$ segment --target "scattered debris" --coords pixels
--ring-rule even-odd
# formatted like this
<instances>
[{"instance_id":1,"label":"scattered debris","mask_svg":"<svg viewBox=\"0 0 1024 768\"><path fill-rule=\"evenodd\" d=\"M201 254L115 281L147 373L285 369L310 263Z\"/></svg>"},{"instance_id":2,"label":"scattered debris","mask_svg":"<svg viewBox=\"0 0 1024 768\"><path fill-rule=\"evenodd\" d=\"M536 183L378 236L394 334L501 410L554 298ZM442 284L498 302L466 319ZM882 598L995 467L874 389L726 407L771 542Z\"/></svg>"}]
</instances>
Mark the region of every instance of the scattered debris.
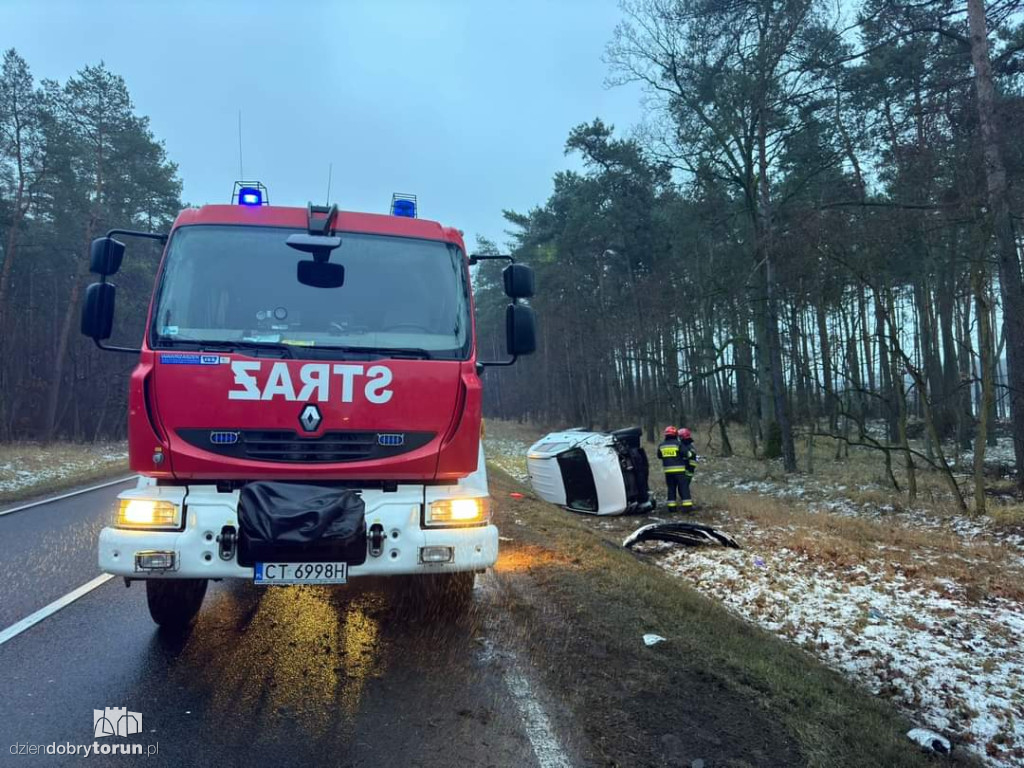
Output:
<instances>
[{"instance_id":1,"label":"scattered debris","mask_svg":"<svg viewBox=\"0 0 1024 768\"><path fill-rule=\"evenodd\" d=\"M666 638L656 634L643 634L643 641L645 645L649 647L657 644L666 640Z\"/></svg>"},{"instance_id":2,"label":"scattered debris","mask_svg":"<svg viewBox=\"0 0 1024 768\"><path fill-rule=\"evenodd\" d=\"M623 547L630 548L638 542L656 540L683 544L688 546L719 545L730 548L738 549L739 545L732 537L708 526L692 523L656 523L643 526L632 533L623 541Z\"/></svg>"},{"instance_id":3,"label":"scattered debris","mask_svg":"<svg viewBox=\"0 0 1024 768\"><path fill-rule=\"evenodd\" d=\"M950 741L944 737L930 730L921 728L916 728L911 730L907 734L908 738L918 744L926 751L939 754L946 755L950 753L952 748Z\"/></svg>"},{"instance_id":4,"label":"scattered debris","mask_svg":"<svg viewBox=\"0 0 1024 768\"><path fill-rule=\"evenodd\" d=\"M508 495L513 499L520 500L524 498L524 494L516 492L512 492Z\"/></svg>"}]
</instances>

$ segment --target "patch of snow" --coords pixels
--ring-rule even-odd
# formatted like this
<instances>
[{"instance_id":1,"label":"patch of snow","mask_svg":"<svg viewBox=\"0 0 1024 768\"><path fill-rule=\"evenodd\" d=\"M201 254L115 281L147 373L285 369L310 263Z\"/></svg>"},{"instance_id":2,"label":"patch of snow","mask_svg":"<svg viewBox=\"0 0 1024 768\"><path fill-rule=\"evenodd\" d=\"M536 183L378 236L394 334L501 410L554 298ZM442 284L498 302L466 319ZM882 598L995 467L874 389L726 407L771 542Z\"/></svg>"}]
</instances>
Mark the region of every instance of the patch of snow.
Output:
<instances>
[{"instance_id":1,"label":"patch of snow","mask_svg":"<svg viewBox=\"0 0 1024 768\"><path fill-rule=\"evenodd\" d=\"M529 481L526 458L529 445L522 441L504 438L484 438L484 452L487 459L519 482L525 483Z\"/></svg>"},{"instance_id":2,"label":"patch of snow","mask_svg":"<svg viewBox=\"0 0 1024 768\"><path fill-rule=\"evenodd\" d=\"M949 734L994 765L1024 765L1024 718L1018 717L1024 703L1024 655L1019 640L1024 624L1024 605L995 597L971 604L953 584L926 586L898 573L886 575L883 560L845 568L827 567L787 548L758 549L755 537L747 537L745 550L677 548L656 557L662 567L713 597L744 618L803 647L833 667L856 678L873 692L890 698L935 729Z\"/></svg>"}]
</instances>

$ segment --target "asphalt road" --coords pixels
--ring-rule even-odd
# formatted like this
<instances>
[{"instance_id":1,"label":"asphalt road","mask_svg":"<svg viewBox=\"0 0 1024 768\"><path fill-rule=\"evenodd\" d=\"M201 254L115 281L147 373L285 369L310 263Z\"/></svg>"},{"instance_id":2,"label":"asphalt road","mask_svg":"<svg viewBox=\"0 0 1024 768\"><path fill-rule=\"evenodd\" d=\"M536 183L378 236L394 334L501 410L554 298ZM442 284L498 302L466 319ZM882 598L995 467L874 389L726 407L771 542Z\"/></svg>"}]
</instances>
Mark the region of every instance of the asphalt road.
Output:
<instances>
[{"instance_id":1,"label":"asphalt road","mask_svg":"<svg viewBox=\"0 0 1024 768\"><path fill-rule=\"evenodd\" d=\"M500 592L489 577L479 578L472 611L461 617L430 615L409 607L387 583L331 588L265 588L237 581L211 584L198 623L187 637L169 637L159 632L147 613L144 586L113 579L0 645L0 765L149 765L532 766L566 766L574 763L546 712L544 694L512 645L515 633L503 631ZM96 536L110 514L119 485L0 517L0 632L100 575L95 559ZM142 734L94 738L92 710L121 706L142 715ZM143 756L46 754L66 745L142 745Z\"/></svg>"}]
</instances>

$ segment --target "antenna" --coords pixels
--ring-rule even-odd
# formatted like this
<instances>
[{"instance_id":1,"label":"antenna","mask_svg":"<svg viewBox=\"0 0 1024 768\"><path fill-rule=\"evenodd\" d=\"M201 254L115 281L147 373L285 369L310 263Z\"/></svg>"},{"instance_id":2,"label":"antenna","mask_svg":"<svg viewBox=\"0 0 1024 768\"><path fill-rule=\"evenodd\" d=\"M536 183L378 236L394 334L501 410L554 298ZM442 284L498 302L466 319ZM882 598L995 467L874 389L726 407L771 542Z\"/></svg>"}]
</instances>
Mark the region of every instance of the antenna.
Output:
<instances>
[{"instance_id":1,"label":"antenna","mask_svg":"<svg viewBox=\"0 0 1024 768\"><path fill-rule=\"evenodd\" d=\"M327 194L326 196L325 205L330 205L330 195L332 175L333 163L329 163L329 168L327 188Z\"/></svg>"},{"instance_id":2,"label":"antenna","mask_svg":"<svg viewBox=\"0 0 1024 768\"><path fill-rule=\"evenodd\" d=\"M239 108L238 115L238 141L239 163L239 178L245 178L242 159L242 114Z\"/></svg>"}]
</instances>

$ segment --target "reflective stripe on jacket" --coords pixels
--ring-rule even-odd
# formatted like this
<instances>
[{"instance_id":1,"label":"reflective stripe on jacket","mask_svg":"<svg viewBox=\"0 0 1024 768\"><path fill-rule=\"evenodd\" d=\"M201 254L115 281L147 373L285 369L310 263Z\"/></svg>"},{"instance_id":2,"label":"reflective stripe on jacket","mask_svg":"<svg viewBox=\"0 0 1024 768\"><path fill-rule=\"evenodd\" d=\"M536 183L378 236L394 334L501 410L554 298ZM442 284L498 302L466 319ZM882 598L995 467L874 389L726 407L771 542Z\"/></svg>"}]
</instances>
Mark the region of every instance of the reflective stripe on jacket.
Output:
<instances>
[{"instance_id":1,"label":"reflective stripe on jacket","mask_svg":"<svg viewBox=\"0 0 1024 768\"><path fill-rule=\"evenodd\" d=\"M658 446L657 454L662 463L664 472L667 473L674 473L685 472L687 468L685 453L680 442L676 439L667 439Z\"/></svg>"}]
</instances>

